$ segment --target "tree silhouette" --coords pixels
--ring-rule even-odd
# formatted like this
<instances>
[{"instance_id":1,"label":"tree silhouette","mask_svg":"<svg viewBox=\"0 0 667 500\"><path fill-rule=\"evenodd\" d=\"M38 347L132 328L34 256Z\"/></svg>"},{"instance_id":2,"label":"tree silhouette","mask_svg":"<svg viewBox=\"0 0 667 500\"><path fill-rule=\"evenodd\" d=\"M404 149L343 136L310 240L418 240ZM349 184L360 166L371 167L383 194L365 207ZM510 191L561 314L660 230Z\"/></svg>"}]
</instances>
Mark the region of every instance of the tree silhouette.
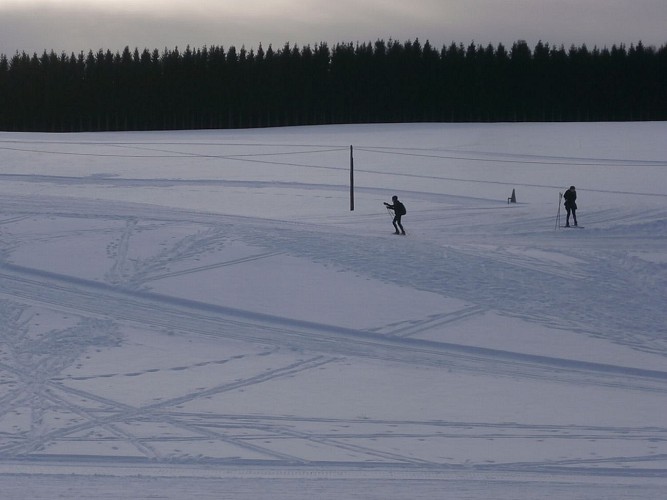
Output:
<instances>
[{"instance_id":1,"label":"tree silhouette","mask_svg":"<svg viewBox=\"0 0 667 500\"><path fill-rule=\"evenodd\" d=\"M339 43L331 48L325 43L301 47L286 42L278 51L271 46L252 49L214 46L199 48L152 50L125 47L120 53L108 50L68 55L45 51L41 56L16 53L11 59L0 53L0 130L49 132L260 127L341 123L404 122L654 120L667 120L667 47L648 47L641 43L589 49L585 46L553 47L541 41L532 49L521 39L510 47L451 44L438 49L418 39L401 42L391 39L365 43Z\"/></svg>"}]
</instances>

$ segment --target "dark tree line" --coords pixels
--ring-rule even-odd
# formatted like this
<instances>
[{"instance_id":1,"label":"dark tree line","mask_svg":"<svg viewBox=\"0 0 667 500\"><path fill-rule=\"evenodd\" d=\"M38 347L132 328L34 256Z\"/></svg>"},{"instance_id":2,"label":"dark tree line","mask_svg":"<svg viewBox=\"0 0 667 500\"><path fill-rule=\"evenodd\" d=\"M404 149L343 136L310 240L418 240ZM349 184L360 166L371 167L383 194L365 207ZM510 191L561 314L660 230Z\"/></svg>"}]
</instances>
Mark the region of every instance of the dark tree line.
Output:
<instances>
[{"instance_id":1,"label":"dark tree line","mask_svg":"<svg viewBox=\"0 0 667 500\"><path fill-rule=\"evenodd\" d=\"M566 48L539 43L532 49L522 40L510 47L452 44L439 49L417 40L404 42L378 40L374 43L306 46L301 48L288 44L277 50L260 46L257 50L216 47L180 50L102 51L67 55L44 52L41 56L18 53L10 58L0 54L0 131L97 131L259 127L343 123L404 122L558 121L667 120L667 45L658 49L641 44L589 50L586 46Z\"/></svg>"}]
</instances>

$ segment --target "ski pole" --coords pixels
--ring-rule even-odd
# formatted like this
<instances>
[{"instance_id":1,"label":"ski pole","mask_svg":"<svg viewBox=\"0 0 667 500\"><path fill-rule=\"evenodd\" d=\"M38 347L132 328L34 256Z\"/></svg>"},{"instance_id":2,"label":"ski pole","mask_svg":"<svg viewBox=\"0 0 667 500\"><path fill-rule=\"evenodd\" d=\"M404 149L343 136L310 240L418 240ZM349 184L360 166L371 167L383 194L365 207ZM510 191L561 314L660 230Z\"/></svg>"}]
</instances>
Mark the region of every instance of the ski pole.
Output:
<instances>
[{"instance_id":1,"label":"ski pole","mask_svg":"<svg viewBox=\"0 0 667 500\"><path fill-rule=\"evenodd\" d=\"M563 193L559 192L559 198L557 214L556 219L556 224L555 229L559 229L560 225L560 212L561 206L562 194Z\"/></svg>"}]
</instances>

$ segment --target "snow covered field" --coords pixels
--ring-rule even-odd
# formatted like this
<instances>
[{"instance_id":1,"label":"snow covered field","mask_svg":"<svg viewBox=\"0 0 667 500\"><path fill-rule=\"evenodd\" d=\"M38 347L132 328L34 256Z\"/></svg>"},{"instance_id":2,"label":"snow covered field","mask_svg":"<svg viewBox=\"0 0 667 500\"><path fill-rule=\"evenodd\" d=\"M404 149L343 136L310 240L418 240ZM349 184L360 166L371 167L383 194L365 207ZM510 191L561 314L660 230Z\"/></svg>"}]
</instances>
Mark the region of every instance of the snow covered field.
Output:
<instances>
[{"instance_id":1,"label":"snow covered field","mask_svg":"<svg viewBox=\"0 0 667 500\"><path fill-rule=\"evenodd\" d=\"M457 124L340 126L230 131L74 134L68 135L0 133L0 498L423 499L657 499L667 488L667 123L590 124ZM577 185L580 229L556 229L560 193L571 184ZM395 194L407 205L406 237L395 236L384 203ZM349 147L354 144L355 211L349 211ZM506 203L515 188L518 204Z\"/></svg>"}]
</instances>

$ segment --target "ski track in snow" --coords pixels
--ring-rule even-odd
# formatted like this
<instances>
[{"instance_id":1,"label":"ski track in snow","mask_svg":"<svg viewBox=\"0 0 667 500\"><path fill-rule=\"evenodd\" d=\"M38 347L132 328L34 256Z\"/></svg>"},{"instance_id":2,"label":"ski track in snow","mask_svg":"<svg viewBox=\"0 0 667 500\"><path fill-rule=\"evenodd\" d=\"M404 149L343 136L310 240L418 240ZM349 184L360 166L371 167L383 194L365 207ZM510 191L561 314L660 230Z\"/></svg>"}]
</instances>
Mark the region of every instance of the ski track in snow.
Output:
<instances>
[{"instance_id":1,"label":"ski track in snow","mask_svg":"<svg viewBox=\"0 0 667 500\"><path fill-rule=\"evenodd\" d=\"M209 231L195 233L152 258L128 267L127 252L139 219L131 217L118 238L116 257L104 284L8 264L0 268L3 295L91 317L67 332L52 332L46 345L33 345L27 338L14 339L25 328L8 320L22 313L5 301L3 340L15 356L0 366L22 382L3 399L3 415L30 404L32 421L28 433L16 435L0 448L5 459L23 457L40 458L39 451L51 443L100 428L110 431L107 439L127 441L148 460L166 460L170 463L215 462L211 459L188 459L162 456L153 446L143 444L160 438L138 438L118 425L151 419L195 434L194 439L210 439L226 442L285 463L307 464L309 460L272 451L254 443L260 438L232 438L209 428L231 420L268 429L275 439L300 439L341 450L348 455L366 457L362 464L384 463L438 467L447 463L380 451L346 441L401 437L400 431L344 435L287 431L274 423L278 417L185 415L174 409L185 402L313 369L351 355L514 377L531 377L614 387L626 390L667 391L667 372L636 369L432 342L408 340L416 333L479 314L497 305L493 296L513 281L525 284L554 279L560 284L541 288L555 294L536 302L553 305L569 280L581 281L596 272L588 265L571 271L538 260L503 252L478 252L433 247L433 254L421 255L411 248L411 260L445 261L447 265L416 282L407 261L403 270L386 273L392 254L382 250L385 239L370 240L380 246L362 249L370 243L340 234L329 237L316 226L312 238L290 239L291 227L246 220L244 224L211 222ZM233 310L137 291L152 281L268 257L288 253L339 265L360 272L380 272L378 278L465 298L472 281L485 280L489 294L476 294L477 302L489 302L425 319L417 324L388 326L374 334ZM154 329L167 328L181 333L225 337L306 352L335 351L336 357L317 355L249 378L187 394L155 404L136 407L68 387L67 382L78 378L58 375L78 359L85 348L116 342L112 318L117 321L133 321ZM591 440L637 439L637 435L648 434L657 441L667 430L627 429L529 426L485 423L338 421L332 423L374 428L388 426L422 426L425 431L402 436L422 440L451 436L481 439L581 439L582 435ZM204 252L231 230L251 244L277 249L229 261L164 273L164 265ZM542 320L566 328L564 322L540 309L528 312L518 306L539 291L531 289L515 293L517 309L504 312L533 320ZM72 424L41 431L44 412L53 407L74 415ZM617 341L638 349L666 354L659 341L660 325L652 325L656 334L654 346L642 338L626 339L621 328ZM619 318L612 317L609 324L579 327L587 334L605 336L618 331ZM569 466L602 465L596 460L551 461L543 466L548 470ZM499 464L498 470L539 470L539 464ZM487 274L484 261L492 259L494 271L505 265L501 278ZM139 372L100 374L105 378L141 376ZM77 338L64 350L52 348L70 336ZM169 210L151 214L152 219L169 220ZM69 402L71 397L95 402L95 407ZM62 212L63 207L51 206L45 212ZM366 254L373 257L373 265L362 260ZM577 324L588 325L583 313ZM540 274L540 281L522 276ZM337 253L328 251L338 241ZM659 454L650 460L665 460ZM590 312L598 319L600 310ZM188 370L188 365L171 370Z\"/></svg>"},{"instance_id":2,"label":"ski track in snow","mask_svg":"<svg viewBox=\"0 0 667 500\"><path fill-rule=\"evenodd\" d=\"M586 231L574 247L549 228L535 236L535 229L553 223L527 210L473 199L450 213L409 210L408 238L395 239L357 231L368 222L389 225L385 217L361 214L355 220L337 215L290 221L216 214L140 204L44 196L38 201L19 195L0 199L0 470L11 471L13 464L91 466L113 476L113 468L162 466L175 468L207 466L265 468L267 477L283 467L303 476L314 470L344 479L346 467L374 474L386 470L417 478L420 474L468 471L565 477L664 478L667 470L667 426L553 424L478 420L472 421L324 416L226 411L223 397L365 360L449 373L597 389L667 397L667 363L660 368L572 359L439 340L437 332L491 313L604 342L659 359L667 358L667 326L660 296L667 288L666 264L632 256L633 248L614 236L619 227L632 227L645 243L638 252L665 252L667 209L601 210L586 214ZM399 287L461 300L464 307L413 319L359 329L247 310L156 292L155 283L269 260L285 255ZM161 362L131 370L89 369L76 376L92 351L100 355L127 343L125 328L137 328L175 340L199 337L246 347L239 353L220 356L224 349L189 363ZM14 263L14 254L27 246L64 239L75 242L94 234L105 238L109 267L97 278L77 276ZM94 389L101 379L112 385L166 375L201 372L211 375L204 384L156 393L154 401L139 401ZM502 229L473 223L491 210L516 210L515 219L503 218ZM171 232L175 235L154 244L153 254L137 255L135 239ZM14 231L27 222L49 218L49 232ZM477 452L461 457L447 448L464 440ZM555 456L550 447L554 443L572 443L569 456ZM248 252L230 256L224 249L240 241ZM48 316L54 314L71 326L50 328ZM66 223L83 219L93 222L90 229L79 229ZM452 230L443 243L428 232ZM218 399L223 402L213 411L205 402ZM38 177L33 182L76 182ZM456 225L461 216L474 221L468 226ZM599 239L609 239L610 247L602 249ZM532 455L517 452L528 445ZM527 154L526 162L539 160Z\"/></svg>"}]
</instances>

